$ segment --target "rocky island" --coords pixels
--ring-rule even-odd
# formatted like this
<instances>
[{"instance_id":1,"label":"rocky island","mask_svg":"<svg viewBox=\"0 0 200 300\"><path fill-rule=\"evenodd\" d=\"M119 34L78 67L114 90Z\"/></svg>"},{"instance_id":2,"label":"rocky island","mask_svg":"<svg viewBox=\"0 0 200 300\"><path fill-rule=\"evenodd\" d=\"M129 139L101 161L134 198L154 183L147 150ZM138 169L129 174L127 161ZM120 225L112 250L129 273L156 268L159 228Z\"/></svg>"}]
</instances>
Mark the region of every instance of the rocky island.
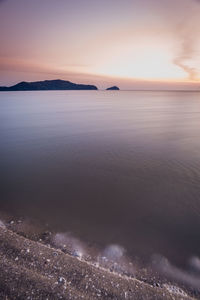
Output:
<instances>
[{"instance_id":1,"label":"rocky island","mask_svg":"<svg viewBox=\"0 0 200 300\"><path fill-rule=\"evenodd\" d=\"M106 89L107 90L120 90L119 87L115 86L113 86Z\"/></svg>"},{"instance_id":2,"label":"rocky island","mask_svg":"<svg viewBox=\"0 0 200 300\"><path fill-rule=\"evenodd\" d=\"M66 81L58 79L56 80L50 80L31 82L21 82L15 85L8 87L0 87L0 91L27 91L46 90L98 90L97 86L91 85L79 84L73 83L69 81Z\"/></svg>"}]
</instances>

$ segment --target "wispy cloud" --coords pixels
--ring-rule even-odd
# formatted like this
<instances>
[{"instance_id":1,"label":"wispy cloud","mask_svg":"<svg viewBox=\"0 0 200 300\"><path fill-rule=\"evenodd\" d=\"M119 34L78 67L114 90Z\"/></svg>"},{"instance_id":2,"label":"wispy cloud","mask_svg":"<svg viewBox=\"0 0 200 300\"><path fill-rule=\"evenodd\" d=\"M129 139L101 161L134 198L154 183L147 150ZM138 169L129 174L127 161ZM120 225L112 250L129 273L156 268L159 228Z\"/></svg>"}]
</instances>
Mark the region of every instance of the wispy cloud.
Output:
<instances>
[{"instance_id":1,"label":"wispy cloud","mask_svg":"<svg viewBox=\"0 0 200 300\"><path fill-rule=\"evenodd\" d=\"M196 56L196 36L194 28L196 26L191 26L192 22L187 22L187 20L183 20L185 21L180 22L177 27L176 29L178 33L178 37L180 41L179 44L179 48L177 53L174 59L173 58L173 63L179 67L183 70L188 74L188 79L194 81L198 79L198 71L196 67L192 66L191 67L191 62ZM192 0L192 1L200 4L200 0Z\"/></svg>"},{"instance_id":2,"label":"wispy cloud","mask_svg":"<svg viewBox=\"0 0 200 300\"><path fill-rule=\"evenodd\" d=\"M190 60L192 60L195 55L195 43L194 38L192 35L184 34L181 39L179 52L177 54L173 61L173 63L181 68L188 74L188 78L191 80L196 80L197 78L198 72L196 68L191 66L188 64Z\"/></svg>"}]
</instances>

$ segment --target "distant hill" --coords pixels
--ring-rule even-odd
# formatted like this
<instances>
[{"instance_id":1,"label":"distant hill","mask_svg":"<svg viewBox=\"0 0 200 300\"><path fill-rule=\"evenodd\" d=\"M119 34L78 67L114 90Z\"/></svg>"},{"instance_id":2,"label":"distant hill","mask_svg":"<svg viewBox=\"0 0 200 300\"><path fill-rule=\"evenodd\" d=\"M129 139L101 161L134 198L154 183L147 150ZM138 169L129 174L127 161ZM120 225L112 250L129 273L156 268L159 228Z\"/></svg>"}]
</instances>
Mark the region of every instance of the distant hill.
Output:
<instances>
[{"instance_id":1,"label":"distant hill","mask_svg":"<svg viewBox=\"0 0 200 300\"><path fill-rule=\"evenodd\" d=\"M59 80L49 80L33 82L21 82L13 86L7 87L0 87L0 91L26 91L45 90L98 90L98 88L97 87L93 85L77 84L73 83L69 81Z\"/></svg>"},{"instance_id":2,"label":"distant hill","mask_svg":"<svg viewBox=\"0 0 200 300\"><path fill-rule=\"evenodd\" d=\"M120 90L119 87L115 86L114 86L107 88L107 90Z\"/></svg>"}]
</instances>

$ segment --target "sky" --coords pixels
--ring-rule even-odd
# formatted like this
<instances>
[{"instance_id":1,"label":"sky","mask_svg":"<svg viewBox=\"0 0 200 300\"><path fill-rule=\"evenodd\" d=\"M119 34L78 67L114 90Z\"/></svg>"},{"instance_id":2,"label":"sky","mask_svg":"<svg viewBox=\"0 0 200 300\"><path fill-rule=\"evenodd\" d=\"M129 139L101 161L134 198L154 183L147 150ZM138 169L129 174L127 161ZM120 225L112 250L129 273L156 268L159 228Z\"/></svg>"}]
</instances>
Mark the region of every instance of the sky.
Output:
<instances>
[{"instance_id":1,"label":"sky","mask_svg":"<svg viewBox=\"0 0 200 300\"><path fill-rule=\"evenodd\" d=\"M114 84L123 89L195 89L200 87L200 0L41 0L0 0L0 85L11 85L21 81L32 81L48 79L61 79L68 80L78 83L88 83L97 85L101 89Z\"/></svg>"}]
</instances>

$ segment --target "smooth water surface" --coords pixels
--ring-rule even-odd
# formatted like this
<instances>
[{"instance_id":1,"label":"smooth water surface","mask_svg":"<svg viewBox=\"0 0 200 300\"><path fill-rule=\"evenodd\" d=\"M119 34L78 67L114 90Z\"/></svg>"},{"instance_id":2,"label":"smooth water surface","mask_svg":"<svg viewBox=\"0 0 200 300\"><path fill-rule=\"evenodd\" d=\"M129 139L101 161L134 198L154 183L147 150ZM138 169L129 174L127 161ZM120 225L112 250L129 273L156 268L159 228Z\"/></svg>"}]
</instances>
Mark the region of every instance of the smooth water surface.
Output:
<instances>
[{"instance_id":1,"label":"smooth water surface","mask_svg":"<svg viewBox=\"0 0 200 300\"><path fill-rule=\"evenodd\" d=\"M130 255L140 255L146 257L153 253L159 253L181 260L193 254L200 256L200 92L145 92L123 91L53 91L49 92L0 92L0 162L1 182L0 209L23 215L37 217L49 222L62 231L71 231L82 238L104 245L110 243L117 243L125 246Z\"/></svg>"}]
</instances>

